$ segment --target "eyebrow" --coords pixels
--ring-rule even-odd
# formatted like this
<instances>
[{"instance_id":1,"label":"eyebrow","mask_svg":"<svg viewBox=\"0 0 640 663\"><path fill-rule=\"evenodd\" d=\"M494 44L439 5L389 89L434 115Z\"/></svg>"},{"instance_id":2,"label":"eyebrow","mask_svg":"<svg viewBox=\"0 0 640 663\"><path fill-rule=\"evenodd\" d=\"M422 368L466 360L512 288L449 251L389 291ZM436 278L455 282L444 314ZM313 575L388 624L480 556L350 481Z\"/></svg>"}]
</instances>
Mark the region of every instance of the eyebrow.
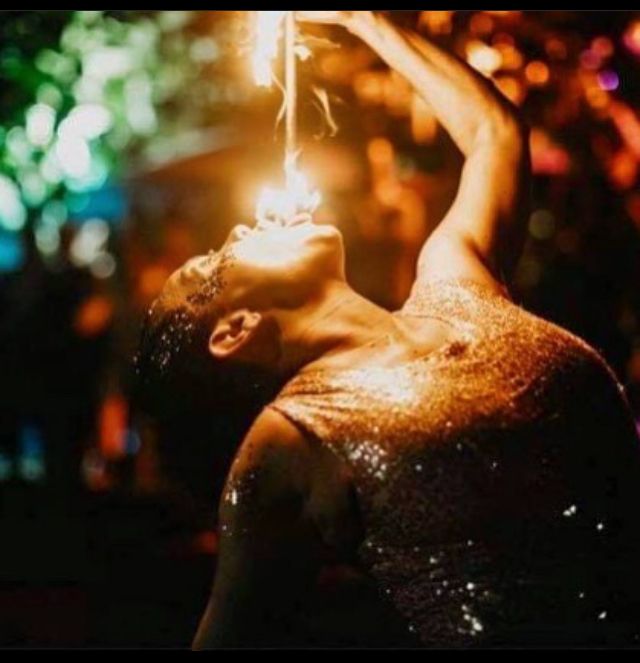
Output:
<instances>
[{"instance_id":1,"label":"eyebrow","mask_svg":"<svg viewBox=\"0 0 640 663\"><path fill-rule=\"evenodd\" d=\"M210 261L217 259L217 264L213 267L210 275L202 280L202 282L187 298L188 302L193 305L203 305L217 297L224 288L226 284L224 277L224 273L235 256L229 247L217 252L211 251L203 258Z\"/></svg>"}]
</instances>

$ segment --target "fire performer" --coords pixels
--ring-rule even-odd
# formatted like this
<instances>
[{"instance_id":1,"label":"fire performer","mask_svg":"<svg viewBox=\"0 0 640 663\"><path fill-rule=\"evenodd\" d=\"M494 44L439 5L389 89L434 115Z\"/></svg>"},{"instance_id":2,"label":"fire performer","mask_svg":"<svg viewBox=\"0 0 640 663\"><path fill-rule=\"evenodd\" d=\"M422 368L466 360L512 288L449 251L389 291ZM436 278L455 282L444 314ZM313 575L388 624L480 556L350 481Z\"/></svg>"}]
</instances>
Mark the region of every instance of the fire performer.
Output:
<instances>
[{"instance_id":1,"label":"fire performer","mask_svg":"<svg viewBox=\"0 0 640 663\"><path fill-rule=\"evenodd\" d=\"M340 24L362 39L422 94L466 158L457 197L447 216L424 245L412 293L401 311L389 313L358 295L345 282L343 247L339 231L300 215L287 225L237 226L219 252L194 259L173 275L150 312L142 340L140 370L150 390L169 404L180 396L214 405L240 383L262 409L237 452L220 505L220 549L213 591L195 640L195 648L286 644L288 629L303 618L320 571L330 563L350 566L376 594L365 613L352 611L344 626L354 639L315 644L356 644L373 646L578 645L632 642L634 574L639 548L635 513L640 486L637 434L619 383L598 353L575 336L522 310L509 299L507 285L523 240L529 177L527 134L513 109L482 76L433 44L371 12L300 12L302 20Z\"/></svg>"}]
</instances>

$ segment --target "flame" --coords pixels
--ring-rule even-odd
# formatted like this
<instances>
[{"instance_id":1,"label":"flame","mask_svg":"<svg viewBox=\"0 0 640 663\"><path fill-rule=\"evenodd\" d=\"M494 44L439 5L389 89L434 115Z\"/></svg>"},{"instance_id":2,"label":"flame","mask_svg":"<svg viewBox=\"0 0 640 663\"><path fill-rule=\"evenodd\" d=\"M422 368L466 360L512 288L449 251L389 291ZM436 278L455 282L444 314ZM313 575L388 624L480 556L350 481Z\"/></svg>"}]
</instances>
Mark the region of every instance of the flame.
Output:
<instances>
[{"instance_id":1,"label":"flame","mask_svg":"<svg viewBox=\"0 0 640 663\"><path fill-rule=\"evenodd\" d=\"M305 175L298 169L297 164L298 152L285 155L284 172L284 188L277 188L270 186L264 187L259 197L256 209L256 218L259 223L270 222L284 225L300 214L306 213L311 214L317 209L321 202L321 194L316 190L312 189Z\"/></svg>"},{"instance_id":2,"label":"flame","mask_svg":"<svg viewBox=\"0 0 640 663\"><path fill-rule=\"evenodd\" d=\"M282 34L284 19L288 11L254 11L254 36L253 41L254 45L251 60L253 75L256 85L263 87L271 87L274 81L273 62L278 54L278 46Z\"/></svg>"},{"instance_id":3,"label":"flame","mask_svg":"<svg viewBox=\"0 0 640 663\"><path fill-rule=\"evenodd\" d=\"M278 120L285 114L287 119L285 133L284 188L268 186L264 187L257 202L256 217L258 223L270 222L285 225L301 214L312 214L320 204L321 197L318 191L312 189L306 177L297 167L297 159L300 153L295 149L296 139L296 59L306 60L311 56L311 52L307 46L296 41L295 19L293 12L287 11L253 11L254 20L253 41L254 45L251 59L254 79L257 86L270 87L275 81L283 91L284 101ZM274 61L278 55L281 40L284 35L285 69L284 86L279 83L273 71Z\"/></svg>"}]
</instances>

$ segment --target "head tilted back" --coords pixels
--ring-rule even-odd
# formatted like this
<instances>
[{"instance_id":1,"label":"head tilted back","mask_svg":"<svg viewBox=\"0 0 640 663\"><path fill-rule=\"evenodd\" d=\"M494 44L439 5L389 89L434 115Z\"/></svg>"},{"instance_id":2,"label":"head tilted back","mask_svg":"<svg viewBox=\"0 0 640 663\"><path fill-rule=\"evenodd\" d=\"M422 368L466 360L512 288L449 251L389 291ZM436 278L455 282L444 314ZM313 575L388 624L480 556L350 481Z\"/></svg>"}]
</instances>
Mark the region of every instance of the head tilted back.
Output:
<instances>
[{"instance_id":1,"label":"head tilted back","mask_svg":"<svg viewBox=\"0 0 640 663\"><path fill-rule=\"evenodd\" d=\"M169 289L158 298L151 307L144 322L136 358L137 390L141 407L152 415L162 418L200 411L224 410L246 411L248 416L268 403L282 384L282 378L259 367L230 360L222 361L215 359L209 351L209 338L221 314L215 295L220 291L220 270L214 270L214 274L178 296Z\"/></svg>"}]
</instances>

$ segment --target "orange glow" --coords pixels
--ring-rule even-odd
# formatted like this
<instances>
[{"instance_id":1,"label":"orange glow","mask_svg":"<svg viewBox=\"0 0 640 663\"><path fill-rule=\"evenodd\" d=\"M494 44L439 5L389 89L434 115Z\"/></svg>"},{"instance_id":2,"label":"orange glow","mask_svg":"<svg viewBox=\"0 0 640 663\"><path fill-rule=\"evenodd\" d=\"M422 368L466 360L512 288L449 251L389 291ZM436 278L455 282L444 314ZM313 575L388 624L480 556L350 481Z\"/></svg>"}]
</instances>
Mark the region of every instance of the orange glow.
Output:
<instances>
[{"instance_id":1,"label":"orange glow","mask_svg":"<svg viewBox=\"0 0 640 663\"><path fill-rule=\"evenodd\" d=\"M591 48L594 52L598 54L601 58L605 59L611 57L614 51L614 47L612 42L609 38L605 37L598 37L593 40Z\"/></svg>"},{"instance_id":2,"label":"orange glow","mask_svg":"<svg viewBox=\"0 0 640 663\"><path fill-rule=\"evenodd\" d=\"M525 70L525 75L530 84L536 86L544 86L549 80L550 75L549 70L546 64L540 61L532 61L527 66Z\"/></svg>"},{"instance_id":3,"label":"orange glow","mask_svg":"<svg viewBox=\"0 0 640 663\"><path fill-rule=\"evenodd\" d=\"M379 167L383 167L393 163L394 157L394 150L392 145L388 139L384 138L375 138L370 141L367 150L368 156L373 166Z\"/></svg>"},{"instance_id":4,"label":"orange glow","mask_svg":"<svg viewBox=\"0 0 640 663\"><path fill-rule=\"evenodd\" d=\"M630 24L625 33L623 40L626 47L633 53L640 56L640 20L635 20Z\"/></svg>"},{"instance_id":5,"label":"orange glow","mask_svg":"<svg viewBox=\"0 0 640 663\"><path fill-rule=\"evenodd\" d=\"M500 17L510 17L519 15L521 11L507 10L492 10L485 13Z\"/></svg>"},{"instance_id":6,"label":"orange glow","mask_svg":"<svg viewBox=\"0 0 640 663\"><path fill-rule=\"evenodd\" d=\"M95 295L84 301L76 313L73 324L74 329L79 336L87 338L96 336L105 330L112 318L113 312L113 306L109 299L103 296Z\"/></svg>"},{"instance_id":7,"label":"orange glow","mask_svg":"<svg viewBox=\"0 0 640 663\"><path fill-rule=\"evenodd\" d=\"M495 46L504 45L514 46L514 40L513 36L507 33L503 32L498 32L500 33L495 34L492 40L492 42Z\"/></svg>"},{"instance_id":8,"label":"orange glow","mask_svg":"<svg viewBox=\"0 0 640 663\"><path fill-rule=\"evenodd\" d=\"M599 69L602 65L602 58L596 51L588 49L582 52L580 56L580 62L583 68L588 70L595 71Z\"/></svg>"},{"instance_id":9,"label":"orange glow","mask_svg":"<svg viewBox=\"0 0 640 663\"><path fill-rule=\"evenodd\" d=\"M493 19L486 12L480 12L473 16L470 23L470 29L473 34L484 35L489 34L493 30L494 24Z\"/></svg>"},{"instance_id":10,"label":"orange glow","mask_svg":"<svg viewBox=\"0 0 640 663\"><path fill-rule=\"evenodd\" d=\"M502 58L502 68L508 70L519 70L523 64L523 55L513 45L506 43L500 43L495 46L500 53Z\"/></svg>"},{"instance_id":11,"label":"orange glow","mask_svg":"<svg viewBox=\"0 0 640 663\"><path fill-rule=\"evenodd\" d=\"M635 157L640 161L640 121L632 109L622 102L617 102L611 105L610 114L617 128L627 147Z\"/></svg>"},{"instance_id":12,"label":"orange glow","mask_svg":"<svg viewBox=\"0 0 640 663\"><path fill-rule=\"evenodd\" d=\"M545 45L545 49L550 58L554 60L562 60L566 59L567 55L567 47L560 39L556 38L552 38L547 41Z\"/></svg>"},{"instance_id":13,"label":"orange glow","mask_svg":"<svg viewBox=\"0 0 640 663\"><path fill-rule=\"evenodd\" d=\"M193 543L196 551L201 554L212 555L216 554L218 550L218 537L216 531L203 531L194 537Z\"/></svg>"},{"instance_id":14,"label":"orange glow","mask_svg":"<svg viewBox=\"0 0 640 663\"><path fill-rule=\"evenodd\" d=\"M525 98L526 92L521 82L516 78L509 76L501 76L494 81L496 85L503 95L509 99L513 103L518 106L521 105Z\"/></svg>"},{"instance_id":15,"label":"orange glow","mask_svg":"<svg viewBox=\"0 0 640 663\"><path fill-rule=\"evenodd\" d=\"M585 93L585 97L590 106L597 110L605 109L610 103L610 98L607 92L596 86L591 86L586 88Z\"/></svg>"},{"instance_id":16,"label":"orange glow","mask_svg":"<svg viewBox=\"0 0 640 663\"><path fill-rule=\"evenodd\" d=\"M620 190L627 190L634 186L638 176L638 162L632 153L628 150L623 148L614 155L609 165L609 176L614 186Z\"/></svg>"},{"instance_id":17,"label":"orange glow","mask_svg":"<svg viewBox=\"0 0 640 663\"><path fill-rule=\"evenodd\" d=\"M563 175L569 172L571 165L570 157L566 150L560 145L552 141L551 137L542 129L538 128L534 128L531 132L530 144L533 169L534 174L555 175Z\"/></svg>"},{"instance_id":18,"label":"orange glow","mask_svg":"<svg viewBox=\"0 0 640 663\"><path fill-rule=\"evenodd\" d=\"M159 265L153 265L143 269L138 284L140 294L145 300L150 300L157 296L162 290L166 281L169 276L169 271L166 267Z\"/></svg>"},{"instance_id":19,"label":"orange glow","mask_svg":"<svg viewBox=\"0 0 640 663\"><path fill-rule=\"evenodd\" d=\"M391 180L382 180L374 186L374 192L377 199L383 204L389 207L395 207L400 200L404 192L402 187L398 182Z\"/></svg>"},{"instance_id":20,"label":"orange glow","mask_svg":"<svg viewBox=\"0 0 640 663\"><path fill-rule=\"evenodd\" d=\"M418 94L414 94L411 110L411 126L413 138L417 144L429 144L435 139L438 129L438 124L435 115L429 106Z\"/></svg>"},{"instance_id":21,"label":"orange glow","mask_svg":"<svg viewBox=\"0 0 640 663\"><path fill-rule=\"evenodd\" d=\"M439 11L422 11L419 20L419 26L427 29L432 34L438 34L442 35L451 33L452 27L452 20L454 12L449 10L441 10Z\"/></svg>"},{"instance_id":22,"label":"orange glow","mask_svg":"<svg viewBox=\"0 0 640 663\"><path fill-rule=\"evenodd\" d=\"M358 97L364 102L373 105L381 105L384 99L384 85L385 75L374 71L366 71L358 74L354 81L354 90Z\"/></svg>"},{"instance_id":23,"label":"orange glow","mask_svg":"<svg viewBox=\"0 0 640 663\"><path fill-rule=\"evenodd\" d=\"M390 115L397 117L405 117L410 114L413 95L412 89L408 82L401 76L392 70L384 79L384 101L386 108Z\"/></svg>"},{"instance_id":24,"label":"orange glow","mask_svg":"<svg viewBox=\"0 0 640 663\"><path fill-rule=\"evenodd\" d=\"M104 457L108 459L113 459L121 457L125 452L126 433L128 413L128 408L127 403L123 397L119 395L111 395L105 399L100 413L99 426L99 445Z\"/></svg>"}]
</instances>

